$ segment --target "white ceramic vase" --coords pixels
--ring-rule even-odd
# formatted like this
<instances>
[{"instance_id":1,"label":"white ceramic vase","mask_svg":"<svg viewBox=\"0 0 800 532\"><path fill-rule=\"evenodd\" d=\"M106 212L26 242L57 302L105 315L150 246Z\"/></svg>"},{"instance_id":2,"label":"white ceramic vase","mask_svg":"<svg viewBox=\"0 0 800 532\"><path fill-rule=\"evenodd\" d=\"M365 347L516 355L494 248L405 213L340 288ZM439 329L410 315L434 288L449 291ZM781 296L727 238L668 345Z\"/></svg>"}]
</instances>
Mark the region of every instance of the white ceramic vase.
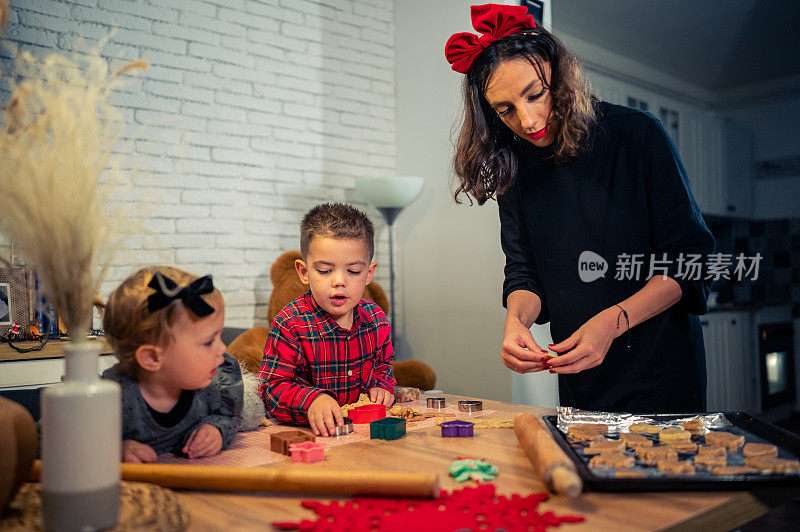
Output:
<instances>
[{"instance_id":1,"label":"white ceramic vase","mask_svg":"<svg viewBox=\"0 0 800 532\"><path fill-rule=\"evenodd\" d=\"M43 391L41 400L42 418L41 425L42 447L42 489L44 522L46 530L81 531L97 530L113 526L118 522L120 501L119 496L121 450L121 392L117 382L100 379L98 375L99 343L70 344L64 348L65 375L62 383L48 387Z\"/></svg>"}]
</instances>

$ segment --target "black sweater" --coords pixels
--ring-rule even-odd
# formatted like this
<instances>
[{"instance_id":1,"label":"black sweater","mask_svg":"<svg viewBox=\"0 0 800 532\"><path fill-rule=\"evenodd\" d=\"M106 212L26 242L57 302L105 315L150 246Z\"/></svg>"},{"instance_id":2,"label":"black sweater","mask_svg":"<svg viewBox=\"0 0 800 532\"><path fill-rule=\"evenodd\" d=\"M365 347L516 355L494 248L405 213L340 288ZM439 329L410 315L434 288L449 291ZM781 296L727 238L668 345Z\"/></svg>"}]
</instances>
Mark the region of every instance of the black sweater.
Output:
<instances>
[{"instance_id":1,"label":"black sweater","mask_svg":"<svg viewBox=\"0 0 800 532\"><path fill-rule=\"evenodd\" d=\"M553 146L541 149L525 141L517 142L519 173L509 190L498 197L502 247L506 257L503 305L514 290L529 290L542 299L542 309L536 323L550 322L553 341L562 342L591 317L631 296L648 282L651 254L669 266L667 274L681 285L682 297L673 307L630 329L630 349L625 348L629 337L623 334L613 342L602 364L576 375L559 375L560 404L591 410L638 412L684 412L705 410L706 371L702 331L697 315L707 312L708 281L679 276L678 257L699 254L703 263L714 250L714 241L691 194L688 178L675 146L659 121L645 112L602 102L597 105L597 120L590 133L586 150L566 164L556 164L552 158ZM586 283L579 277L579 257L583 251L592 251L607 260L608 268L604 277ZM642 254L641 274L617 279L619 256Z\"/></svg>"}]
</instances>

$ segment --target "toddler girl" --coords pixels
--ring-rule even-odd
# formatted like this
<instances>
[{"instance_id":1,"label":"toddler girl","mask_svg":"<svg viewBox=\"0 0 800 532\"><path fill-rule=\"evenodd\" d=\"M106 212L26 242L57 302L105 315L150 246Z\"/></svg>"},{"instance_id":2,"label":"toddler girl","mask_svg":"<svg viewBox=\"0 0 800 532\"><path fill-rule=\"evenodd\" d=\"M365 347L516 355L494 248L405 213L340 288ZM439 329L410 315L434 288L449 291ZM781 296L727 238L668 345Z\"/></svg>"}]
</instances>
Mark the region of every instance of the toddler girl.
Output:
<instances>
[{"instance_id":1,"label":"toddler girl","mask_svg":"<svg viewBox=\"0 0 800 532\"><path fill-rule=\"evenodd\" d=\"M239 362L226 352L220 336L224 321L224 303L220 292L214 287L210 276L199 277L173 267L155 266L141 269L124 281L111 295L106 306L103 320L106 337L120 363L103 372L103 377L117 381L122 388L123 462L153 462L160 453L180 453L196 458L214 455L232 443L241 419L243 400L243 386Z\"/></svg>"}]
</instances>

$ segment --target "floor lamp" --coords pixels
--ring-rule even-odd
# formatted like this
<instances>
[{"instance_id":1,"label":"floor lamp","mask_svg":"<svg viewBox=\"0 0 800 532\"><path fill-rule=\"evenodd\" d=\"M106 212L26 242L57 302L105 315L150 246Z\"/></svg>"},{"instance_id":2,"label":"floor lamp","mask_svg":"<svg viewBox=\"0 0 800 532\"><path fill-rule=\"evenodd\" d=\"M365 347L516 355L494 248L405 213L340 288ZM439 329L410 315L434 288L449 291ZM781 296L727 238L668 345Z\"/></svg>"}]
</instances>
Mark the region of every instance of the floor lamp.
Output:
<instances>
[{"instance_id":1,"label":"floor lamp","mask_svg":"<svg viewBox=\"0 0 800 532\"><path fill-rule=\"evenodd\" d=\"M360 179L355 182L356 188L363 197L382 214L388 226L389 240L390 297L392 328L392 340L394 344L394 334L396 322L395 305L395 283L393 239L393 228L394 222L400 212L417 198L421 192L425 182L423 177L399 176L391 178L376 178Z\"/></svg>"}]
</instances>

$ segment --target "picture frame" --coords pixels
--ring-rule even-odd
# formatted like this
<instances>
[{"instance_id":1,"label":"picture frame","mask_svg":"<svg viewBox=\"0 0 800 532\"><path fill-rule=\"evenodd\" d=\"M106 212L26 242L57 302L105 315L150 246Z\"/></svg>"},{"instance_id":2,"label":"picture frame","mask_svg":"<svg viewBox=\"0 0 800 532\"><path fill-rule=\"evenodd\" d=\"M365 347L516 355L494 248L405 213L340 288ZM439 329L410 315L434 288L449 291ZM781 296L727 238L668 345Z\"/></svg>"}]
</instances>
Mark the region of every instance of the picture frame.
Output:
<instances>
[{"instance_id":1,"label":"picture frame","mask_svg":"<svg viewBox=\"0 0 800 532\"><path fill-rule=\"evenodd\" d=\"M0 268L0 335L5 336L9 333L16 323L18 323L20 334L28 335L31 323L31 295L29 283L31 276L28 268L22 267L13 267L11 268Z\"/></svg>"}]
</instances>

